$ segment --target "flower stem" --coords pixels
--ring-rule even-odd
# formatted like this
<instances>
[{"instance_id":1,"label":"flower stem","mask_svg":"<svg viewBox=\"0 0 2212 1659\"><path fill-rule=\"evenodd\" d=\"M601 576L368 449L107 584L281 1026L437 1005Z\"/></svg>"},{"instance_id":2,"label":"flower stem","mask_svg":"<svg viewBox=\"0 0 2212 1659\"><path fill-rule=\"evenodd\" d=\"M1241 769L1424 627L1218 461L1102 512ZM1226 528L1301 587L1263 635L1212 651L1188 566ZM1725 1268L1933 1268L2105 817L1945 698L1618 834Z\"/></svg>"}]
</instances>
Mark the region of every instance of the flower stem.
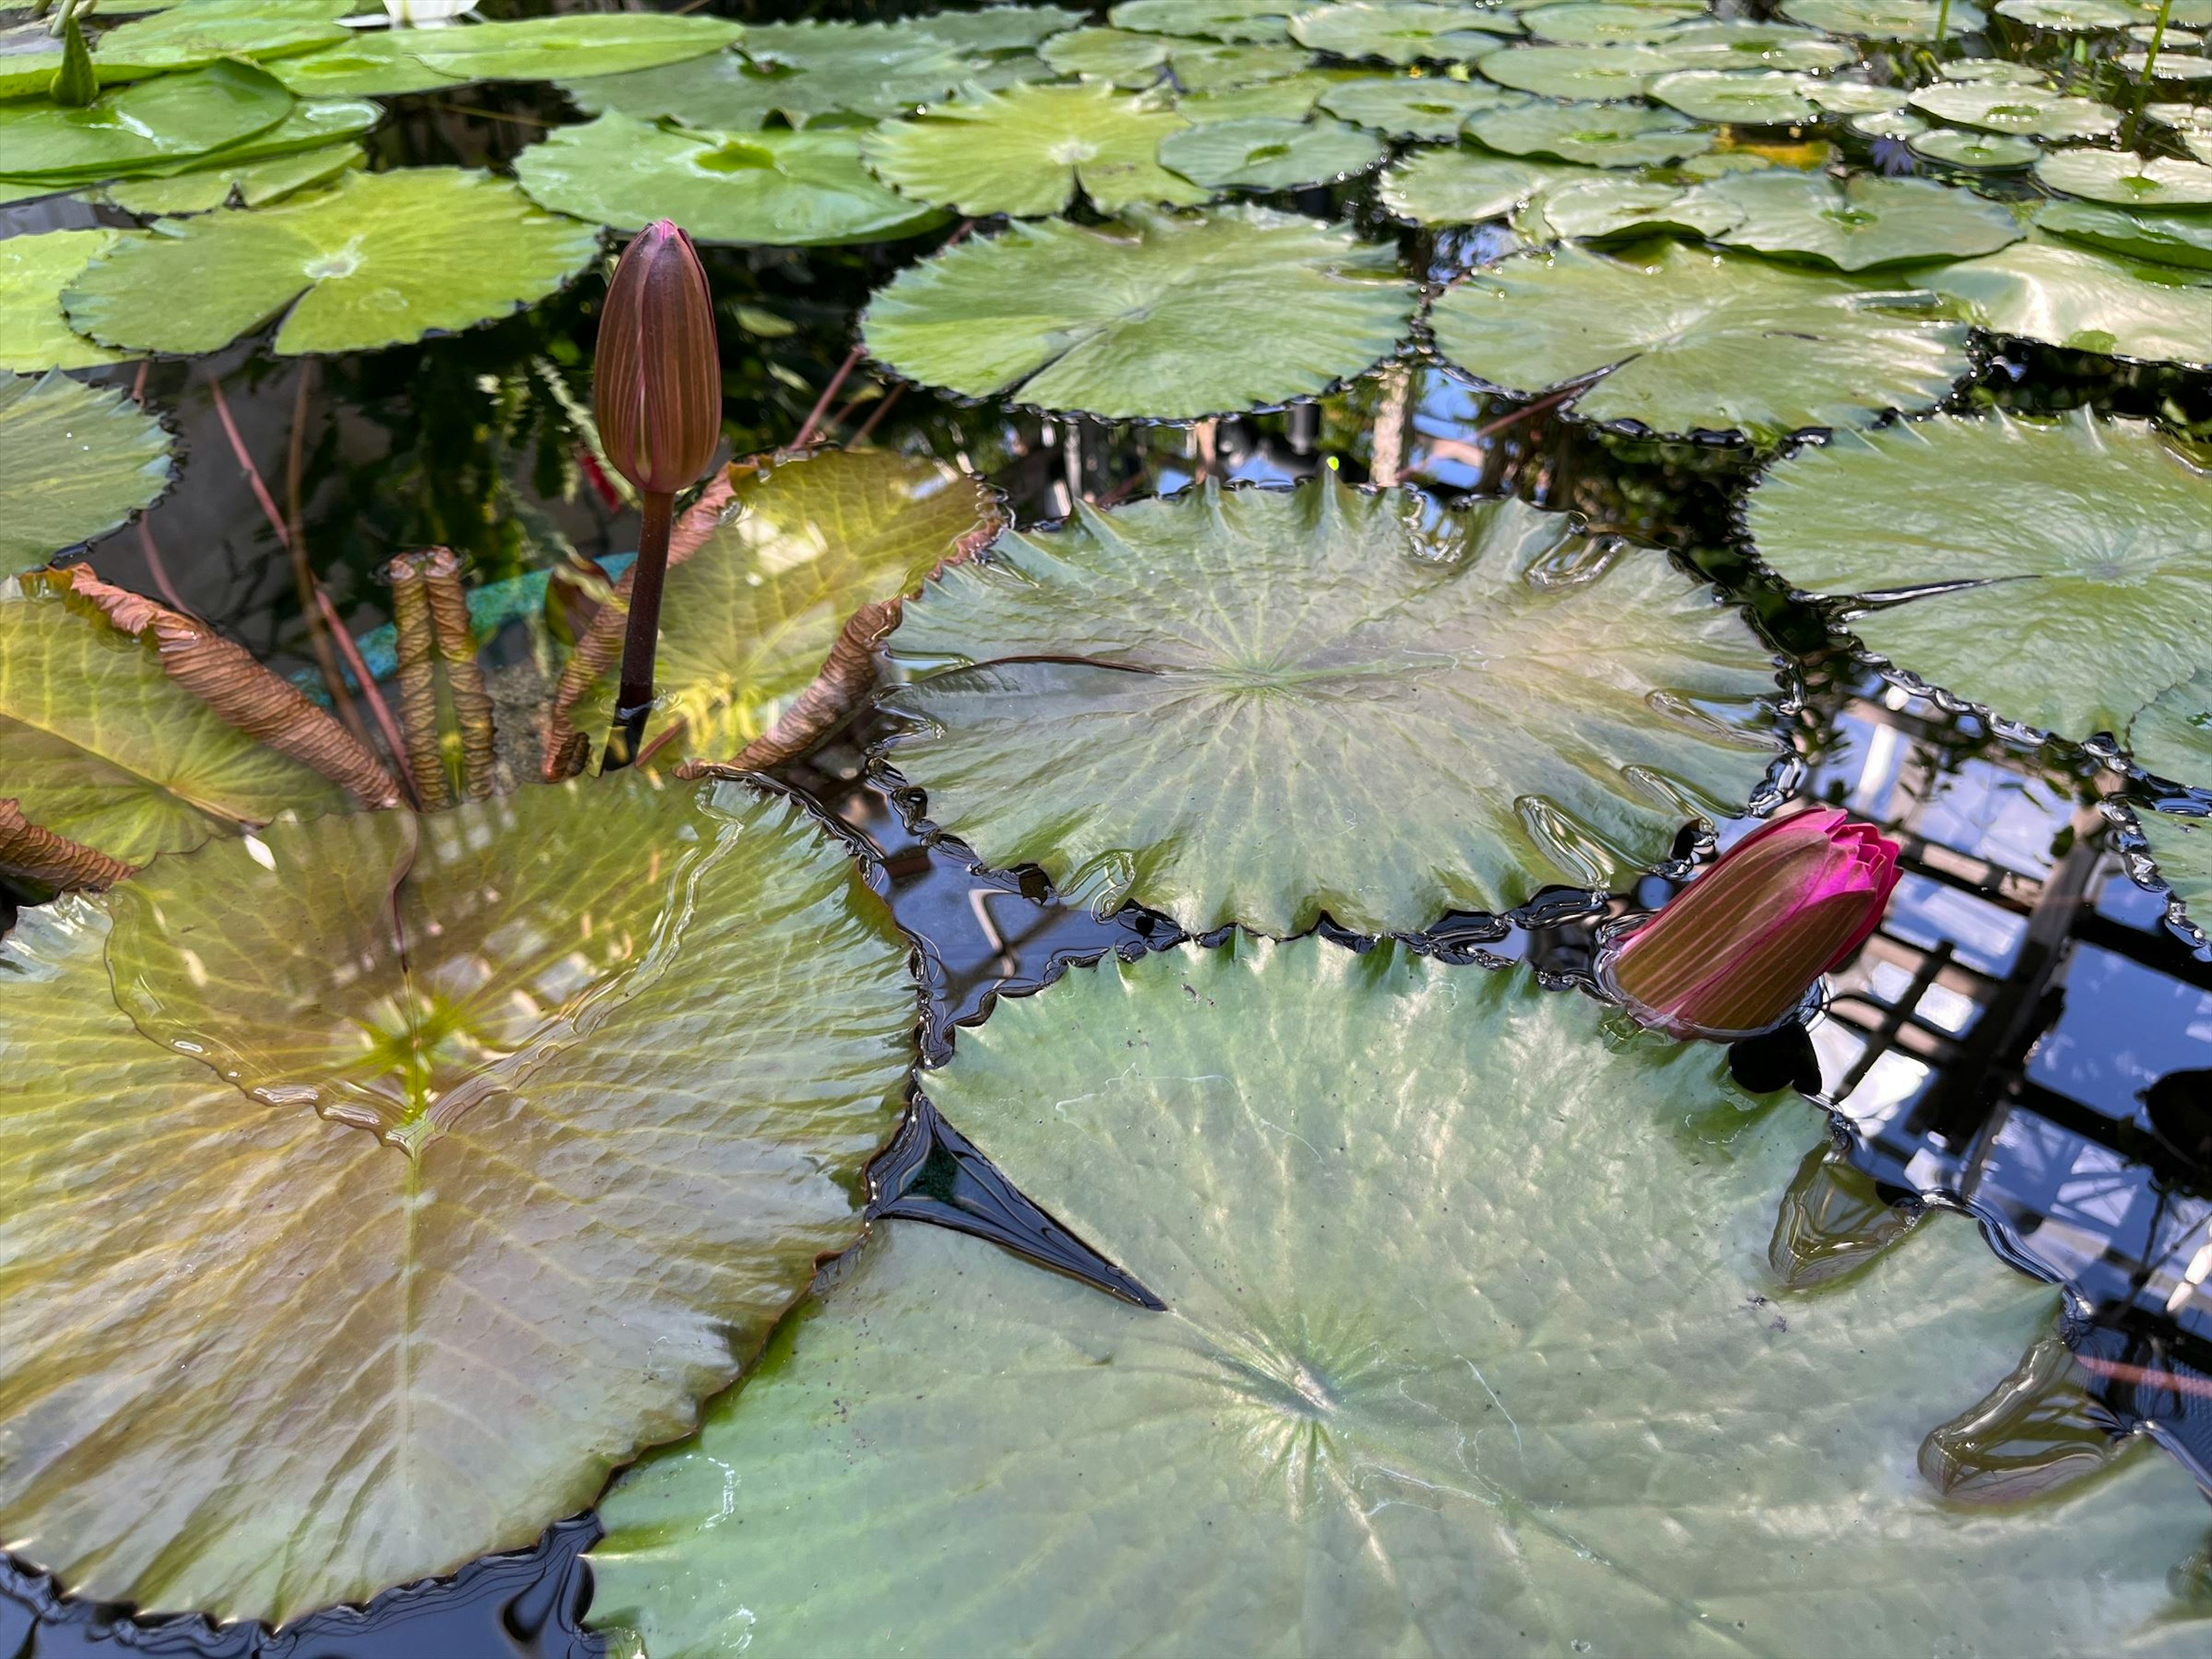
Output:
<instances>
[{"instance_id":1,"label":"flower stem","mask_svg":"<svg viewBox=\"0 0 2212 1659\"><path fill-rule=\"evenodd\" d=\"M2170 15L2172 0L2161 0L2147 52L2140 85L2130 121L2124 143L2130 148L2136 143L2154 75Z\"/></svg>"},{"instance_id":2,"label":"flower stem","mask_svg":"<svg viewBox=\"0 0 2212 1659\"><path fill-rule=\"evenodd\" d=\"M668 558L673 504L673 492L647 491L641 500L643 519L637 558L633 570L617 708L601 764L602 774L627 768L639 753L644 725L653 698L653 684L663 583Z\"/></svg>"}]
</instances>

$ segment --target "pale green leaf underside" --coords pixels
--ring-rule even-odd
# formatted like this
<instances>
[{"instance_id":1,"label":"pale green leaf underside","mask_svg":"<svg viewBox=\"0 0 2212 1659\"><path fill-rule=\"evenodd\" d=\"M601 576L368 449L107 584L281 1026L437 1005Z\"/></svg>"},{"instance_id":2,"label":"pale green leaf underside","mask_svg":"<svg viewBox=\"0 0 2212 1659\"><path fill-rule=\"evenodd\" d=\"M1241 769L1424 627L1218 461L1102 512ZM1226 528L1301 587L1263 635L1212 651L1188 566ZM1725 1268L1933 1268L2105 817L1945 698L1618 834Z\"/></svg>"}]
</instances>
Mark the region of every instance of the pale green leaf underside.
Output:
<instances>
[{"instance_id":1,"label":"pale green leaf underside","mask_svg":"<svg viewBox=\"0 0 2212 1659\"><path fill-rule=\"evenodd\" d=\"M949 571L911 605L889 648L917 669L963 663L889 696L920 726L890 742L892 763L927 795L929 817L996 866L1037 862L1066 890L1108 888L1200 931L1231 921L1279 936L1311 926L1322 912L1362 933L1420 930L1451 909L1504 911L1549 882L1613 887L1665 855L1680 824L1702 812L1739 811L1773 758L1774 663L1741 617L1652 550L1577 534L1565 517L1504 501L1449 512L1413 492L1359 493L1329 477L1291 491L1206 489L1099 514L1085 507L1069 529L1003 538L985 565Z\"/></svg>"},{"instance_id":2,"label":"pale green leaf underside","mask_svg":"<svg viewBox=\"0 0 2212 1659\"><path fill-rule=\"evenodd\" d=\"M593 1619L637 1631L653 1659L830 1653L1744 1655L1880 1653L2201 1653L2204 1624L2171 1622L2167 1576L2204 1538L2204 1503L2183 1470L2148 1449L2069 1502L1995 1510L1948 1509L1914 1470L1916 1442L2002 1374L2050 1319L2056 1296L1999 1264L1962 1218L1938 1217L1869 1274L1808 1295L1781 1290L1765 1261L1776 1200L1826 1122L1796 1100L1755 1103L1734 1091L1718 1049L1617 1035L1589 1000L1536 990L1526 974L1437 966L1385 946L1367 957L1310 939L1102 963L966 1031L931 1096L1023 1189L1166 1299L1168 1312L1138 1310L964 1237L896 1222L837 1272L744 1387L711 1409L701 1436L628 1472L604 1503Z\"/></svg>"},{"instance_id":3,"label":"pale green leaf underside","mask_svg":"<svg viewBox=\"0 0 2212 1659\"><path fill-rule=\"evenodd\" d=\"M1350 230L1252 205L1179 215L1133 214L1127 224L1091 228L1058 220L1014 224L995 237L973 238L906 270L874 297L862 321L869 352L898 374L972 398L1006 396L1025 405L1121 418L1187 419L1316 395L1389 356L1410 325L1414 296L1392 249L1358 240Z\"/></svg>"},{"instance_id":4,"label":"pale green leaf underside","mask_svg":"<svg viewBox=\"0 0 2212 1659\"><path fill-rule=\"evenodd\" d=\"M514 162L515 179L532 198L556 212L632 231L663 217L679 222L696 240L784 246L820 246L903 237L942 224L945 215L887 189L861 167L859 137L849 131L713 132L666 128L611 112L586 125L562 128L522 151Z\"/></svg>"},{"instance_id":5,"label":"pale green leaf underside","mask_svg":"<svg viewBox=\"0 0 2212 1659\"><path fill-rule=\"evenodd\" d=\"M1445 359L1489 385L1526 394L1590 376L1601 376L1571 404L1583 417L1673 434L1739 429L1765 443L1807 428L1869 426L1891 409L1913 412L1934 406L1970 368L1965 325L1942 319L1925 295L1899 294L1895 284L1790 268L1745 255L1714 254L1668 242L1617 258L1576 248L1510 258L1454 284L1432 303L1430 326Z\"/></svg>"},{"instance_id":6,"label":"pale green leaf underside","mask_svg":"<svg viewBox=\"0 0 2212 1659\"><path fill-rule=\"evenodd\" d=\"M92 367L123 360L124 355L99 346L70 330L62 309L60 294L93 258L115 240L115 231L100 228L14 235L0 240L0 370L23 374Z\"/></svg>"},{"instance_id":7,"label":"pale green leaf underside","mask_svg":"<svg viewBox=\"0 0 2212 1659\"><path fill-rule=\"evenodd\" d=\"M696 1401L727 1383L829 1252L858 1237L857 1176L899 1112L915 1009L903 945L845 857L794 804L731 786L695 793L626 778L538 788L421 821L395 811L267 830L267 867L235 841L161 861L108 898L27 912L0 957L0 1537L86 1595L233 1618L286 1619L528 1541L550 1520L589 1504L611 1467L690 1427ZM110 994L111 962L137 1021Z\"/></svg>"},{"instance_id":8,"label":"pale green leaf underside","mask_svg":"<svg viewBox=\"0 0 2212 1659\"><path fill-rule=\"evenodd\" d=\"M168 434L117 389L94 387L53 374L37 379L0 374L0 577L112 529L161 495L171 476Z\"/></svg>"},{"instance_id":9,"label":"pale green leaf underside","mask_svg":"<svg viewBox=\"0 0 2212 1659\"><path fill-rule=\"evenodd\" d=\"M912 592L939 566L986 534L996 514L987 486L941 464L865 450L830 451L771 464L738 480L732 508L697 552L667 573L656 668L657 707L648 738L672 717L686 724L669 757L732 761L816 678L847 619L861 607ZM611 719L614 689L611 672L573 717L578 730L597 731Z\"/></svg>"},{"instance_id":10,"label":"pale green leaf underside","mask_svg":"<svg viewBox=\"0 0 2212 1659\"><path fill-rule=\"evenodd\" d=\"M287 355L370 349L472 326L520 309L559 290L598 251L599 228L542 211L509 182L459 168L421 168L344 176L334 189L255 212L212 215L121 240L64 295L71 324L99 341L125 349L194 354L215 350L283 313L274 349Z\"/></svg>"},{"instance_id":11,"label":"pale green leaf underside","mask_svg":"<svg viewBox=\"0 0 2212 1659\"><path fill-rule=\"evenodd\" d=\"M96 611L38 589L27 596L13 582L0 583L0 795L17 799L27 821L134 866L294 811L309 815L343 808L346 796L314 771L234 728L164 672L153 648L118 630ZM0 446L7 436L4 409L0 409Z\"/></svg>"},{"instance_id":12,"label":"pale green leaf underside","mask_svg":"<svg viewBox=\"0 0 2212 1659\"><path fill-rule=\"evenodd\" d=\"M2080 740L2100 732L2124 733L2136 711L2205 663L2203 617L2212 613L2212 552L2196 527L2212 519L2212 478L2184 459L2146 422L2076 418L2045 422L1999 416L1909 423L1802 452L1771 469L1749 496L1746 526L1759 555L1795 587L1835 596L1863 595L1963 582L1978 584L1866 611L1848 624L1868 648L1934 684L2015 721Z\"/></svg>"}]
</instances>

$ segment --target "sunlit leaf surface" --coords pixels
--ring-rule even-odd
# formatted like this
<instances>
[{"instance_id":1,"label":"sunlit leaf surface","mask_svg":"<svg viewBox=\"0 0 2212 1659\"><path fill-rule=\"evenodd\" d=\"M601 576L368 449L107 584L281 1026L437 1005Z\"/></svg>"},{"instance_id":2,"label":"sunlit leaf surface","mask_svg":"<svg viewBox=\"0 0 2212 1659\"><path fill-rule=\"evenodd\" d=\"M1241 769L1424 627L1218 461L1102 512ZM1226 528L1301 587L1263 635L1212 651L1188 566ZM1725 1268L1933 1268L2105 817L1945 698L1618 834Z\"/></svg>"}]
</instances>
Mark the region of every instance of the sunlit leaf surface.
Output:
<instances>
[{"instance_id":1,"label":"sunlit leaf surface","mask_svg":"<svg viewBox=\"0 0 2212 1659\"><path fill-rule=\"evenodd\" d=\"M117 232L103 228L56 231L0 238L0 370L21 374L87 368L123 360L125 354L102 348L71 330L62 310L60 294L94 256L113 243ZM12 539L5 529L0 529L0 539Z\"/></svg>"},{"instance_id":2,"label":"sunlit leaf surface","mask_svg":"<svg viewBox=\"0 0 2212 1659\"><path fill-rule=\"evenodd\" d=\"M983 564L948 572L910 606L889 648L926 677L888 697L918 728L889 744L891 764L927 793L930 817L999 867L1038 863L1066 890L1113 890L1199 931L1231 921L1280 935L1311 926L1322 912L1360 932L1421 929L1452 909L1504 910L1548 881L1607 887L1666 855L1677 829L1704 810L1738 811L1773 759L1774 662L1740 616L1651 550L1578 533L1567 519L1508 501L1447 511L1416 492L1358 493L1330 478L1286 491L1206 489L1079 518L1066 530L1005 537Z\"/></svg>"},{"instance_id":3,"label":"sunlit leaf surface","mask_svg":"<svg viewBox=\"0 0 2212 1659\"><path fill-rule=\"evenodd\" d=\"M1742 216L1722 240L1771 256L1800 258L1851 272L1895 264L1984 254L2008 246L2026 234L2020 220L2006 207L1964 190L1925 179L1857 176L1841 182L1779 169L1713 181L1700 192L1739 208Z\"/></svg>"},{"instance_id":4,"label":"sunlit leaf surface","mask_svg":"<svg viewBox=\"0 0 2212 1659\"><path fill-rule=\"evenodd\" d=\"M857 1176L899 1111L915 1009L904 946L846 856L794 804L730 784L695 791L624 778L530 789L422 821L401 811L323 818L163 860L106 897L25 913L0 962L0 1538L88 1595L231 1617L283 1619L518 1545L592 1501L611 1466L690 1426L696 1401L733 1376L827 1253L858 1237Z\"/></svg>"},{"instance_id":5,"label":"sunlit leaf surface","mask_svg":"<svg viewBox=\"0 0 2212 1659\"><path fill-rule=\"evenodd\" d=\"M8 459L0 471L0 573L9 574L114 527L160 495L171 477L168 434L117 390L94 387L53 374L41 378L0 375L0 453Z\"/></svg>"},{"instance_id":6,"label":"sunlit leaf surface","mask_svg":"<svg viewBox=\"0 0 2212 1659\"><path fill-rule=\"evenodd\" d=\"M845 1263L698 1437L623 1475L604 1506L592 1619L635 1631L653 1657L868 1652L904 1644L919 1652L1818 1654L1858 1644L1892 1652L2201 1653L2207 1625L2168 1585L2205 1532L2203 1501L2185 1473L2148 1449L2066 1503L1949 1507L1914 1468L1918 1440L2004 1373L2051 1316L2057 1296L1998 1262L1965 1218L1939 1215L1866 1274L1808 1294L1778 1286L1766 1262L1777 1201L1826 1121L1802 1103L1740 1095L1717 1048L1618 1034L1589 1000L1537 990L1525 972L1443 967L1385 947L1365 957L1310 938L1107 962L994 1014L926 1084L943 1112L1039 1203L1165 1298L1167 1312L1138 1310L962 1237L896 1222Z\"/></svg>"},{"instance_id":7,"label":"sunlit leaf surface","mask_svg":"<svg viewBox=\"0 0 2212 1659\"><path fill-rule=\"evenodd\" d=\"M1999 252L1929 274L1922 279L1929 287L1956 300L1974 323L1994 334L2021 337L2065 349L2199 364L2212 361L2212 283L2201 272L2120 258L2038 235Z\"/></svg>"},{"instance_id":8,"label":"sunlit leaf surface","mask_svg":"<svg viewBox=\"0 0 2212 1659\"><path fill-rule=\"evenodd\" d=\"M280 83L248 64L224 63L206 69L105 88L92 105L76 109L27 99L0 103L0 169L11 178L42 180L59 187L139 173L236 143L278 123L294 106L291 96Z\"/></svg>"}]
</instances>

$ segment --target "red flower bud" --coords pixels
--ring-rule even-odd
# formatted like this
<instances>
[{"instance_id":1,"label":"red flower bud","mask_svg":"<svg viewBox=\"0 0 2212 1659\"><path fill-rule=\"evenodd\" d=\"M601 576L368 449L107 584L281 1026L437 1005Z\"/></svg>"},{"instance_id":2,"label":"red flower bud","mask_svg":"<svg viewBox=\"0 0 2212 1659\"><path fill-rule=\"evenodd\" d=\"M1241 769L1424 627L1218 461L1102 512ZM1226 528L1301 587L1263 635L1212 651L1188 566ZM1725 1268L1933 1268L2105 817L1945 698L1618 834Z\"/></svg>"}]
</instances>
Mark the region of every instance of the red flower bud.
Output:
<instances>
[{"instance_id":1,"label":"red flower bud","mask_svg":"<svg viewBox=\"0 0 2212 1659\"><path fill-rule=\"evenodd\" d=\"M710 465L720 436L721 380L712 295L703 269L685 233L664 219L640 232L622 255L601 311L596 351L593 401L602 447L610 464L642 494L671 494L696 482Z\"/></svg>"},{"instance_id":2,"label":"red flower bud","mask_svg":"<svg viewBox=\"0 0 2212 1659\"><path fill-rule=\"evenodd\" d=\"M1814 981L1851 957L1876 926L1899 877L1896 845L1841 811L1815 808L1767 825L1738 843L1647 923L1602 948L1599 976L1644 1024L1679 1035L1730 1040L1772 1029L1793 1014Z\"/></svg>"}]
</instances>

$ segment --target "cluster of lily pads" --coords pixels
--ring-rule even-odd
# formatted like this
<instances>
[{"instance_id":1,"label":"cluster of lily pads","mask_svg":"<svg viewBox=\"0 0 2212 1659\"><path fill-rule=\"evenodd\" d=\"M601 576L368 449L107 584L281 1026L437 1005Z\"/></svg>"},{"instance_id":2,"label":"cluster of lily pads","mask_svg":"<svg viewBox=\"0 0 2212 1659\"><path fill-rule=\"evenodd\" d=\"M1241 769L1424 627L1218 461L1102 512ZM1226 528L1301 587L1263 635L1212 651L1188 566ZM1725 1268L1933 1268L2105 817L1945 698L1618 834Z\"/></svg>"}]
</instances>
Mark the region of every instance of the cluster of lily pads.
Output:
<instances>
[{"instance_id":1,"label":"cluster of lily pads","mask_svg":"<svg viewBox=\"0 0 2212 1659\"><path fill-rule=\"evenodd\" d=\"M1945 1502L1911 1470L1910 1447L2049 1328L2053 1302L1939 1215L1868 1273L1810 1287L1775 1237L1772 1200L1828 1143L1819 1113L1522 970L1445 964L1409 942L1447 911L1507 912L1553 885L1617 891L1668 860L1685 823L1772 805L1784 666L1746 615L1657 551L1533 506L1316 478L1285 491L1204 487L1018 530L976 479L935 460L857 450L741 463L690 508L672 553L647 767L570 779L574 740L605 726L615 607L582 637L544 716L545 777L502 795L434 737L385 757L208 627L68 567L0 586L0 873L40 892L0 951L0 1540L97 1597L279 1620L517 1544L605 1492L596 1618L659 1656L752 1650L1376 1650L1465 1644L1818 1651L1849 1626L1909 1646L2196 1651L2204 1635L2185 1566L2206 1516L2178 1468L2142 1458L2057 1504L2002 1513ZM271 333L277 354L363 351L507 315L573 281L617 231L668 216L704 240L799 246L942 236L871 301L860 337L887 374L1054 415L1182 421L1318 396L1411 353L1598 427L1742 442L1770 457L1742 511L1756 556L1894 674L2179 786L2212 786L2209 478L2184 443L2143 422L1960 413L1978 334L2195 365L2212 335L2212 119L2125 90L2191 80L2192 14L2112 0L1791 0L1769 21L1678 3L1125 0L1106 15L1010 4L865 25L614 13L362 33L342 0L188 0L89 33L97 95L73 103L52 33L0 35L0 194L88 193L136 225L0 240L0 550L20 569L102 532L160 494L173 462L158 422L76 372ZM1166 1305L1139 1309L954 1234L891 1222L863 1238L864 1171L916 1086L915 979L889 913L803 799L750 780L860 616L885 629L883 763L987 864L1041 866L1064 895L1158 911L1194 942L1083 970L968 1032L918 1085L1025 1193ZM379 100L505 79L552 82L584 115L489 173L364 165ZM2159 872L2183 898L2212 894L2212 856L2187 810L2142 820ZM466 626L418 658L430 718L466 679ZM2028 61L1962 55L1952 36L2017 26Z\"/></svg>"}]
</instances>

